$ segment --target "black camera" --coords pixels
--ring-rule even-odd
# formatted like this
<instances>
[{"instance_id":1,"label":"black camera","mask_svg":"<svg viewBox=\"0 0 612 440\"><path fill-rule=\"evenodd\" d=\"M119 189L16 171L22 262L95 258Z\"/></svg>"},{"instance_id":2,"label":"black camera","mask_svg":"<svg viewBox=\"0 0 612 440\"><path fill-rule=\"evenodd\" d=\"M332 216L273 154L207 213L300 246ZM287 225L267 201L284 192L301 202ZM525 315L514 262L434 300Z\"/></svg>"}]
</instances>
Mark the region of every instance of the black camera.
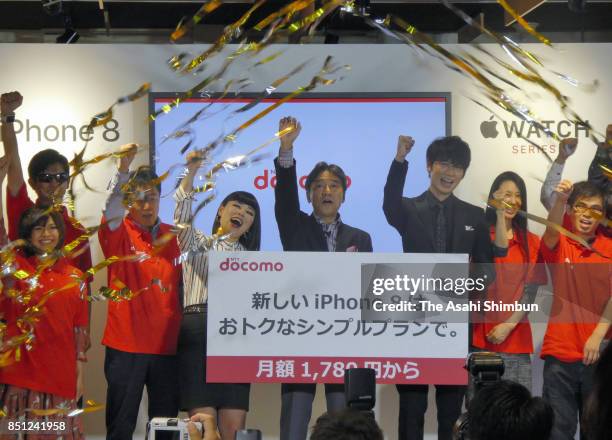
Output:
<instances>
[{"instance_id":1,"label":"black camera","mask_svg":"<svg viewBox=\"0 0 612 440\"><path fill-rule=\"evenodd\" d=\"M345 370L345 376L344 374L345 395L347 406L352 409L371 412L375 406L376 400L376 383L375 370L368 368L352 368Z\"/></svg>"},{"instance_id":2,"label":"black camera","mask_svg":"<svg viewBox=\"0 0 612 440\"><path fill-rule=\"evenodd\" d=\"M500 380L505 370L504 361L498 353L490 352L476 352L470 354L467 359L465 367L471 375L473 379L475 390L477 392L484 386L494 383Z\"/></svg>"},{"instance_id":3,"label":"black camera","mask_svg":"<svg viewBox=\"0 0 612 440\"><path fill-rule=\"evenodd\" d=\"M477 393L484 387L498 382L504 374L505 366L502 358L498 353L490 352L475 352L470 354L466 360L465 368L472 377L473 387L473 396ZM458 419L453 429L453 440L468 440L468 433L469 429L468 420L468 413L464 412ZM471 393L468 391L466 398L466 406L469 411L470 397Z\"/></svg>"}]
</instances>

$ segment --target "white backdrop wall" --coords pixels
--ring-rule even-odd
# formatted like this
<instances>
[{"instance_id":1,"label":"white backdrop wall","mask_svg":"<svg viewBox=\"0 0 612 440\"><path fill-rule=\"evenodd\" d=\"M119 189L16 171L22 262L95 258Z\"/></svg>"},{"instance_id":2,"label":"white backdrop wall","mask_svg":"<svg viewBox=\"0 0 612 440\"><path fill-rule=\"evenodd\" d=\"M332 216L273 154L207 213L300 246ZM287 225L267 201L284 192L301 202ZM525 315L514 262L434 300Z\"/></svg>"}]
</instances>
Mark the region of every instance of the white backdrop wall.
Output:
<instances>
[{"instance_id":1,"label":"white backdrop wall","mask_svg":"<svg viewBox=\"0 0 612 440\"><path fill-rule=\"evenodd\" d=\"M24 166L40 148L54 147L69 157L84 146L77 132L95 114L104 110L118 97L134 91L145 81L152 81L154 91L184 91L197 82L194 76L179 76L169 70L165 61L180 51L199 52L206 46L102 45L60 45L0 44L0 57L3 61L0 77L0 91L19 90L25 97L23 106L18 112L20 150ZM403 45L293 45L268 48L267 55L282 48L284 55L273 62L245 71L253 62L238 60L226 75L227 79L247 75L254 83L244 90L257 93L305 59L314 58L309 68L287 82L279 92L288 92L308 82L321 65L326 55L333 55L338 63L353 66L342 81L316 91L324 92L452 92L452 133L462 136L472 147L473 162L456 195L476 204L481 204L494 177L501 172L510 169L519 172L527 181L530 212L546 215L539 201L539 183L535 178L543 178L549 165L541 154L530 150L528 143L514 134L508 135L505 124L497 123L498 137L484 138L479 126L491 116L488 112L470 101L468 97L479 98L479 92L468 80L445 67L439 61L421 55ZM585 82L598 79L603 83L594 94L569 85L558 79L551 81L571 97L574 109L601 132L612 118L612 86L609 81L612 76L612 44L560 44L554 50L535 45L524 45L541 56L547 67ZM97 129L88 149L88 158L128 142L148 144L147 101L141 101L116 107L115 118L119 125L111 130ZM255 385L252 391L248 426L262 429L267 440L278 439L279 386ZM108 161L92 167L85 175L89 183L101 192L85 192L79 183L76 202L77 215L87 225L98 224L105 198L104 189L115 165ZM89 353L89 363L86 373L86 397L104 402L103 349L99 344L105 321L106 303L93 304L93 347ZM397 395L393 386L383 386L378 393L377 416L388 438L396 439ZM541 119L554 121L551 126L555 130L564 118L554 100L544 91L520 84L529 95L532 108ZM577 153L567 164L565 176L573 180L586 179L586 171L596 147L579 132L580 143ZM382 155L393 159L397 134L410 134L411 127L420 121L408 121L394 133L377 133L374 126L371 155ZM87 433L92 438L104 436L104 413L99 412L85 416ZM531 132L529 138L556 155L555 142ZM430 438L435 438L435 404L432 400L426 429ZM541 364L537 361L534 370L534 390L540 391ZM206 68L204 75L214 72L224 57L217 57ZM315 405L313 420L324 408L320 389ZM94 260L101 260L101 253L95 237L92 244ZM562 121L559 130L565 135L573 135L573 129ZM106 273L96 275L94 289L105 281ZM543 325L534 328L537 340L541 340ZM466 50L467 46L446 46L453 51ZM503 115L508 128L515 118ZM138 157L142 163L149 159L145 151ZM502 57L502 52L492 45L491 50ZM539 225L531 225L533 231L541 232ZM142 438L142 422L136 437ZM420 162L411 167L425 167ZM338 130L351 130L346 125ZM368 121L354 121L362 125Z\"/></svg>"}]
</instances>

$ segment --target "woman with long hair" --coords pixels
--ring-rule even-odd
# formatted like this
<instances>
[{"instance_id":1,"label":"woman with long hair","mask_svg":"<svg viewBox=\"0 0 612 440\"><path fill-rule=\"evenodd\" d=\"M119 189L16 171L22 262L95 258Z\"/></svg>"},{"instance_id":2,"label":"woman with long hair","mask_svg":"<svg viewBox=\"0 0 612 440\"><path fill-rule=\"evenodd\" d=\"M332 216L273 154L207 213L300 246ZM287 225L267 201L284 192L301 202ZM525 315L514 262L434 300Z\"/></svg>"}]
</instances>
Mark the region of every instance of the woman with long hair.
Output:
<instances>
[{"instance_id":1,"label":"woman with long hair","mask_svg":"<svg viewBox=\"0 0 612 440\"><path fill-rule=\"evenodd\" d=\"M497 248L508 250L505 256L495 257L496 280L488 289L486 300L490 302L508 304L522 303L526 305L533 303L538 286L547 283L547 277L543 265L539 263L539 238L528 230L527 218L519 214L520 210L527 211L527 194L524 180L518 174L507 170L496 177L490 189L488 199L497 206L487 208L486 217L490 227L491 238ZM504 358L505 368L504 379L515 381L531 389L531 364L530 355L534 352L531 328L525 311L505 312L488 311L480 315L473 327L473 346L477 349L496 352Z\"/></svg>"},{"instance_id":2,"label":"woman with long hair","mask_svg":"<svg viewBox=\"0 0 612 440\"><path fill-rule=\"evenodd\" d=\"M184 307L177 351L179 370L180 407L191 416L197 413L210 414L217 418L222 440L234 440L236 431L244 429L249 403L250 384L233 384L207 383L205 379L208 264L208 250L229 251L256 251L260 249L261 224L259 204L254 196L247 192L239 191L229 194L220 204L212 229L212 235L207 235L193 227L192 222L193 180L202 162L202 156L197 152L191 152L187 157L187 173L175 193L176 207L174 219L178 232L178 242L183 258Z\"/></svg>"},{"instance_id":3,"label":"woman with long hair","mask_svg":"<svg viewBox=\"0 0 612 440\"><path fill-rule=\"evenodd\" d=\"M7 365L0 366L0 408L9 419L30 422L34 432L27 432L27 439L49 438L49 433L67 440L78 440L84 438L82 427L78 417L66 417L69 412L77 409L77 400L82 396L82 362L86 361L85 350L87 337L88 309L81 272L58 252L64 244L64 226L62 216L52 209L31 207L22 214L19 225L19 238L26 243L16 254L11 274L3 276L3 289L0 298L0 310L6 323L6 328L0 345L5 351ZM33 325L33 338L22 346L11 356L7 346L10 339L14 342L31 331ZM19 435L10 433L0 437L4 439L14 439ZM29 323L19 322L26 316L30 316Z\"/></svg>"}]
</instances>

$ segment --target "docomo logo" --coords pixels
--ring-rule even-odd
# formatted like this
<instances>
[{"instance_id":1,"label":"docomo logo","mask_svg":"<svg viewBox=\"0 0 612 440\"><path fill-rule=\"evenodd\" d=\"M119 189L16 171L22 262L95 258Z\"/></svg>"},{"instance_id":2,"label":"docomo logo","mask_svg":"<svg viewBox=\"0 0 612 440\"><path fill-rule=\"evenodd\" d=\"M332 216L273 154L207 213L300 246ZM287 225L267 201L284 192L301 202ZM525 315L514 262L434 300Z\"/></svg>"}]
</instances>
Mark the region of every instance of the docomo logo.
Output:
<instances>
[{"instance_id":1,"label":"docomo logo","mask_svg":"<svg viewBox=\"0 0 612 440\"><path fill-rule=\"evenodd\" d=\"M269 188L267 187L275 188L277 179L275 174L273 170L264 169L263 174L256 176L253 182L255 188L259 190L263 190ZM304 175L299 178L298 181L301 188L305 189L305 183L308 176ZM350 177L346 174L347 182L347 189L350 187L352 182Z\"/></svg>"},{"instance_id":2,"label":"docomo logo","mask_svg":"<svg viewBox=\"0 0 612 440\"><path fill-rule=\"evenodd\" d=\"M228 271L263 272L278 272L283 271L284 267L283 262L270 262L264 261L260 262L254 261L241 261L237 258L226 258L226 260L222 261L219 266L221 271Z\"/></svg>"}]
</instances>

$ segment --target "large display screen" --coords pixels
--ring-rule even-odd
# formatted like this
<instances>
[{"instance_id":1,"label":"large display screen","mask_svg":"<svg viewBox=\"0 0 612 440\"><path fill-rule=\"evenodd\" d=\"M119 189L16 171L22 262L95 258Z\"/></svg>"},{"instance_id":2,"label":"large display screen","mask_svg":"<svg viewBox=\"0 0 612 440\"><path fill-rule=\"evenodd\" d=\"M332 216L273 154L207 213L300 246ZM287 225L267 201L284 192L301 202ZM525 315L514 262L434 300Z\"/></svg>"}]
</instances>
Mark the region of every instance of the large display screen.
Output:
<instances>
[{"instance_id":1,"label":"large display screen","mask_svg":"<svg viewBox=\"0 0 612 440\"><path fill-rule=\"evenodd\" d=\"M410 135L417 141L408 158L410 164L404 192L405 196L415 196L426 190L429 182L426 168L425 151L432 139L450 134L450 93L424 93L420 94L349 94L304 95L283 104L239 133L235 140L216 150L212 163L243 154L271 140L277 131L280 118L291 115L300 121L302 129L294 148L300 191L301 209L310 215L312 207L307 201L303 185L305 178L317 162L324 161L341 166L350 181L340 213L342 222L367 231L371 235L375 252L402 252L400 235L387 223L382 210L383 190L390 164L395 155L398 135ZM229 133L283 97L273 95L244 111L236 112L252 101L254 97L227 98L219 99L208 97L185 100L167 114L161 114L151 125L152 161L159 174L184 161L181 151L191 140L190 149L203 147ZM241 190L253 193L260 204L262 220L262 250L282 250L274 213L274 194L275 176L273 160L278 154L278 141L263 149L269 156L249 166L230 172L220 171L216 178L217 198L197 215L194 225L206 233L210 233L217 208L225 196L231 192ZM174 206L172 192L183 169L177 165L162 184L164 197L161 202L160 215L163 221L171 223ZM173 101L176 95L171 93L152 93L149 110L156 112ZM170 136L187 128L191 132L183 137ZM186 128L184 124L199 112L199 118ZM199 194L198 199L204 199L208 194ZM206 168L202 169L200 178L204 176Z\"/></svg>"}]
</instances>

